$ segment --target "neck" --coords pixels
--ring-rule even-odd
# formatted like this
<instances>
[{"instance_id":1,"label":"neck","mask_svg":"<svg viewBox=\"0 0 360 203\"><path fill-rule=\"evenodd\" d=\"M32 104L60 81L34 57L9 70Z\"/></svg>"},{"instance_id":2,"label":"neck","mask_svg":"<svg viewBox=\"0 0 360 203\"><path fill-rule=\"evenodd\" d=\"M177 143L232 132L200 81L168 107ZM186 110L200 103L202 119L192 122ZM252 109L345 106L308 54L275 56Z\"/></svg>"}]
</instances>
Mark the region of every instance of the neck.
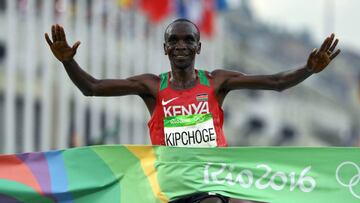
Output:
<instances>
[{"instance_id":1,"label":"neck","mask_svg":"<svg viewBox=\"0 0 360 203\"><path fill-rule=\"evenodd\" d=\"M171 75L171 81L170 79L171 84L174 89L183 89L190 88L196 85L196 75L194 67L190 67L185 69L172 68Z\"/></svg>"}]
</instances>

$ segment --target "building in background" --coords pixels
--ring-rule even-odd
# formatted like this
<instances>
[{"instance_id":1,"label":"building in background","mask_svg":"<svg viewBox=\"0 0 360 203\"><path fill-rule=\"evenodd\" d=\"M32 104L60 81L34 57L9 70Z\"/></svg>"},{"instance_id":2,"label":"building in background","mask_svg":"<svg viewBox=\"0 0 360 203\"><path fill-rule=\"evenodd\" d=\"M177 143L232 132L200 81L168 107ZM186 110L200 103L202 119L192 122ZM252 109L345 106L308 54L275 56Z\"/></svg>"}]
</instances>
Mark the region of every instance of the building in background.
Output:
<instances>
[{"instance_id":1,"label":"building in background","mask_svg":"<svg viewBox=\"0 0 360 203\"><path fill-rule=\"evenodd\" d=\"M279 93L268 91L255 91L245 90L239 91L225 101L225 107L229 106L227 123L232 126L238 125L238 128L226 127L227 135L235 135L231 143L235 145L278 145L345 146L355 145L355 137L359 137L360 118L359 113L360 109L356 101L358 67L360 63L359 53L342 48L340 38L341 55L334 60L326 70L309 78L297 86ZM226 21L225 48L226 52L224 62L224 67L230 67L249 74L269 74L287 70L304 65L311 50L320 45L313 42L311 35L308 31L297 33L292 33L281 27L269 26L260 21L252 13L251 5L246 3L238 9L230 11L225 14ZM237 111L230 110L233 105L237 105Z\"/></svg>"}]
</instances>

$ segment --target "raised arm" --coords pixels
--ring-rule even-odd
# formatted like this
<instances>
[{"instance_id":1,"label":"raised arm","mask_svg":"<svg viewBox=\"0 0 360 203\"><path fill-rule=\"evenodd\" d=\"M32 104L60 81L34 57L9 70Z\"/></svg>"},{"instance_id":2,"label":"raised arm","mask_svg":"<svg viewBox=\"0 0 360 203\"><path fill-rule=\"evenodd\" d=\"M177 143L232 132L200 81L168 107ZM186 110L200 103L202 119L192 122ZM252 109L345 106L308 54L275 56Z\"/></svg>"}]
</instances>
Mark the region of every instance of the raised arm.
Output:
<instances>
[{"instance_id":1,"label":"raised arm","mask_svg":"<svg viewBox=\"0 0 360 203\"><path fill-rule=\"evenodd\" d=\"M47 33L45 33L45 38L50 47L51 51L58 60L63 63L66 71L72 81L81 91L84 95L89 96L117 96L128 95L133 94L143 96L152 96L156 95L156 82L159 78L157 76L150 74L145 74L132 77L125 79L110 79L100 80L93 77L82 69L80 67L74 59L77 49L81 43L78 40L71 48L68 44L66 40L66 36L63 28L59 25L53 25L51 30L52 32L52 42Z\"/></svg>"},{"instance_id":2,"label":"raised arm","mask_svg":"<svg viewBox=\"0 0 360 203\"><path fill-rule=\"evenodd\" d=\"M326 38L321 46L319 50L315 49L312 51L308 58L307 63L303 66L294 70L286 71L275 74L269 75L247 75L243 74L243 73L225 70L216 70L211 73L214 79L215 87L219 94L226 93L232 90L239 89L261 89L281 91L296 85L304 80L313 74L321 71L326 68L329 63L340 53L340 50L334 51L338 42L337 38L334 42L334 33L332 35Z\"/></svg>"}]
</instances>

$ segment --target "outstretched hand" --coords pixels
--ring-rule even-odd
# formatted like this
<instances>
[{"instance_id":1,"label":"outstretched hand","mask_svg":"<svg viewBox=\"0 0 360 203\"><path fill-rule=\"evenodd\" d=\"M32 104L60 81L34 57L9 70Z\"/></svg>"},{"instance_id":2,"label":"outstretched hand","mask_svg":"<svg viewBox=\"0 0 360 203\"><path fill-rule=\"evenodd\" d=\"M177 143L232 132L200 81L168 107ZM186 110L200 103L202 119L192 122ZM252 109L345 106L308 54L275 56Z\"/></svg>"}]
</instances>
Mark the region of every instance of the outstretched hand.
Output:
<instances>
[{"instance_id":1,"label":"outstretched hand","mask_svg":"<svg viewBox=\"0 0 360 203\"><path fill-rule=\"evenodd\" d=\"M324 41L319 50L315 49L312 51L307 61L307 67L311 72L316 73L317 73L321 71L326 68L327 65L341 52L339 48L334 52L335 49L339 40L337 39L334 41L335 34L331 34L331 36L327 37Z\"/></svg>"},{"instance_id":2,"label":"outstretched hand","mask_svg":"<svg viewBox=\"0 0 360 203\"><path fill-rule=\"evenodd\" d=\"M76 53L77 49L80 45L80 41L78 41L71 47L68 45L63 27L57 24L56 25L52 25L51 32L52 30L52 42L50 39L48 33L45 33L45 38L50 47L51 50L54 55L59 61L63 62L68 61L72 59Z\"/></svg>"}]
</instances>

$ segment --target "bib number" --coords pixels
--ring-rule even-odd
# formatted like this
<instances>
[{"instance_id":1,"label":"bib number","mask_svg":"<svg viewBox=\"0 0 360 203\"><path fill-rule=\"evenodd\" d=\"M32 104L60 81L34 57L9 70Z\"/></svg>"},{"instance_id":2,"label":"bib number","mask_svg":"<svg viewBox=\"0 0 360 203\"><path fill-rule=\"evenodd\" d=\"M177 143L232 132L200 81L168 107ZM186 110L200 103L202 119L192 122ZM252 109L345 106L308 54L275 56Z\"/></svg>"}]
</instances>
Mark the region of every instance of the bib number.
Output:
<instances>
[{"instance_id":1,"label":"bib number","mask_svg":"<svg viewBox=\"0 0 360 203\"><path fill-rule=\"evenodd\" d=\"M173 116L165 117L164 122L164 126L165 144L168 146L191 147L217 147L216 136L216 132L214 127L212 115L210 114L199 114L187 115Z\"/></svg>"}]
</instances>

